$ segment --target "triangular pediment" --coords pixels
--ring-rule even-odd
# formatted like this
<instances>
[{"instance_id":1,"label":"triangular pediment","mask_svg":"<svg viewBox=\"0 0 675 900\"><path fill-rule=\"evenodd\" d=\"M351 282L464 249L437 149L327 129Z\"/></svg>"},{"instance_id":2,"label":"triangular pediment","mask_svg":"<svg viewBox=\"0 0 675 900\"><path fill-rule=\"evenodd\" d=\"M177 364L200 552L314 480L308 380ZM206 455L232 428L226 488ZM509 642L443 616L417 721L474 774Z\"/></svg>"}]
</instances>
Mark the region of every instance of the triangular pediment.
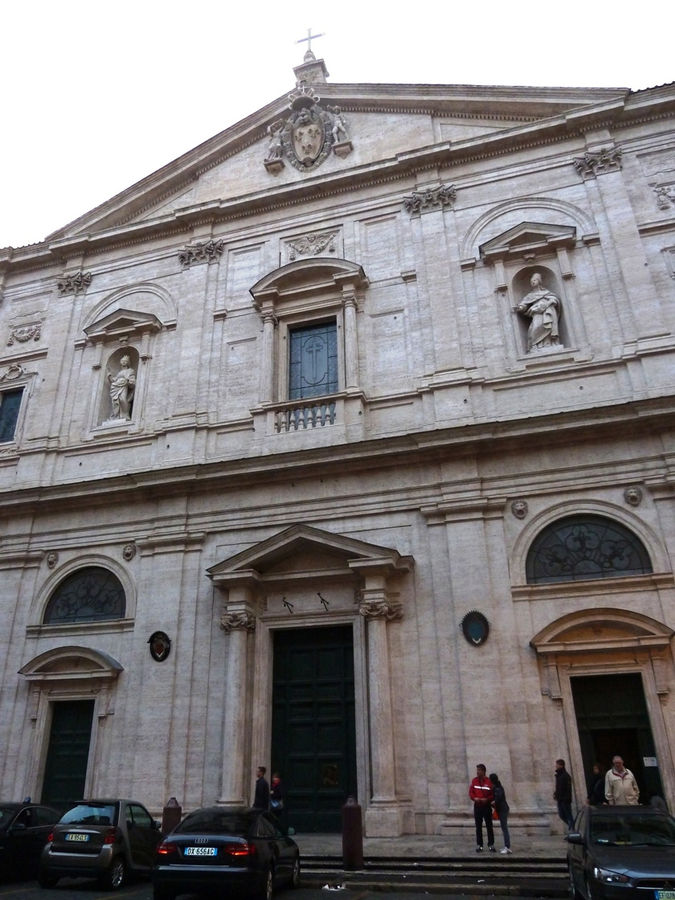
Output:
<instances>
[{"instance_id":1,"label":"triangular pediment","mask_svg":"<svg viewBox=\"0 0 675 900\"><path fill-rule=\"evenodd\" d=\"M280 158L281 166L269 166L275 130L287 124L291 115L288 92L152 174L46 238L54 245L123 228L137 232L140 225L158 230L220 216L247 215L280 203L297 203L298 198L318 194L325 179L357 185L359 179L370 180L377 174L372 167L385 166L390 179L393 165L410 174L409 161L398 157L413 152L447 159L448 147L463 148L474 157L484 143L508 134L510 141L517 141L520 134L530 142L541 124L560 118L561 136L566 133L563 116L622 102L627 89L538 88L447 85L350 85L325 83L317 86L318 105L328 118L340 110L346 122L346 134L339 133L319 166L305 170L289 163L289 158Z\"/></svg>"},{"instance_id":2,"label":"triangular pediment","mask_svg":"<svg viewBox=\"0 0 675 900\"><path fill-rule=\"evenodd\" d=\"M123 336L137 335L147 331L160 331L163 325L155 315L127 309L120 308L90 324L83 329L90 341L117 339Z\"/></svg>"},{"instance_id":3,"label":"triangular pediment","mask_svg":"<svg viewBox=\"0 0 675 900\"><path fill-rule=\"evenodd\" d=\"M412 565L412 558L400 555L396 549L376 545L301 524L296 524L240 553L218 563L207 570L210 577L218 584L233 583L244 577L262 581L275 581L294 576L308 576L319 573L324 575L353 577L355 570L379 568L384 572L407 572Z\"/></svg>"},{"instance_id":4,"label":"triangular pediment","mask_svg":"<svg viewBox=\"0 0 675 900\"><path fill-rule=\"evenodd\" d=\"M526 251L535 253L544 250L550 250L562 246L570 247L574 245L576 238L576 228L571 226L529 222L522 222L488 241L480 246L481 256L485 259L503 258L513 255L521 256Z\"/></svg>"}]
</instances>

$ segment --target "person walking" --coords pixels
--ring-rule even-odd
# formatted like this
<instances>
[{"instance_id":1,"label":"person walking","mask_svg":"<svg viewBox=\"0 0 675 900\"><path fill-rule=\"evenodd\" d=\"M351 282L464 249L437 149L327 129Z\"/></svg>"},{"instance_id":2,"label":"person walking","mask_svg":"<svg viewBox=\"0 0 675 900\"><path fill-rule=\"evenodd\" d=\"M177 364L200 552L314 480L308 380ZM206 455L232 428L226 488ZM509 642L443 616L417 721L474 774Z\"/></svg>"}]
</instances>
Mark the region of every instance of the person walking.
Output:
<instances>
[{"instance_id":1,"label":"person walking","mask_svg":"<svg viewBox=\"0 0 675 900\"><path fill-rule=\"evenodd\" d=\"M605 775L605 799L609 805L638 805L640 792L635 778L632 772L625 767L621 756L615 755L612 761L612 767Z\"/></svg>"},{"instance_id":2,"label":"person walking","mask_svg":"<svg viewBox=\"0 0 675 900\"><path fill-rule=\"evenodd\" d=\"M270 790L269 785L265 777L267 767L261 766L257 770L253 807L257 809L269 810L270 802Z\"/></svg>"},{"instance_id":3,"label":"person walking","mask_svg":"<svg viewBox=\"0 0 675 900\"><path fill-rule=\"evenodd\" d=\"M490 773L489 778L493 786L494 803L494 807L498 817L504 841L504 848L499 852L502 854L512 854L510 836L508 826L508 816L510 809L509 805L506 799L505 790L496 773Z\"/></svg>"},{"instance_id":4,"label":"person walking","mask_svg":"<svg viewBox=\"0 0 675 900\"><path fill-rule=\"evenodd\" d=\"M279 820L283 830L287 832L287 813L286 794L282 780L278 772L274 772L271 779L270 786L270 808Z\"/></svg>"},{"instance_id":5,"label":"person walking","mask_svg":"<svg viewBox=\"0 0 675 900\"><path fill-rule=\"evenodd\" d=\"M557 803L558 814L562 821L566 824L568 831L573 828L574 820L572 813L572 784L571 777L565 767L565 760L561 759L557 759L555 763L555 790L553 796Z\"/></svg>"},{"instance_id":6,"label":"person walking","mask_svg":"<svg viewBox=\"0 0 675 900\"><path fill-rule=\"evenodd\" d=\"M483 852L483 834L482 825L485 821L488 843L489 852L495 852L492 818L492 802L494 798L492 782L486 776L486 768L484 764L477 764L476 769L476 776L470 782L469 795L474 805L474 815L476 835L476 852Z\"/></svg>"}]
</instances>

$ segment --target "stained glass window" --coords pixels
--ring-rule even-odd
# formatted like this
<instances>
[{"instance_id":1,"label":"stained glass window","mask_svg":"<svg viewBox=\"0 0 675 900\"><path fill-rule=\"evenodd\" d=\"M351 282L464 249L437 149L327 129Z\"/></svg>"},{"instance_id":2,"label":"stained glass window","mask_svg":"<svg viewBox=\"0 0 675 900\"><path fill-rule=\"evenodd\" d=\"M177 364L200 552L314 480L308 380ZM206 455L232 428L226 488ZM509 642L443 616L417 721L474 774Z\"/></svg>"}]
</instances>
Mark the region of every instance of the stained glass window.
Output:
<instances>
[{"instance_id":1,"label":"stained glass window","mask_svg":"<svg viewBox=\"0 0 675 900\"><path fill-rule=\"evenodd\" d=\"M60 624L103 621L123 618L125 614L126 602L124 591L119 579L110 571L101 567L92 566L80 569L65 578L55 590L48 603L44 618L44 624Z\"/></svg>"},{"instance_id":2,"label":"stained glass window","mask_svg":"<svg viewBox=\"0 0 675 900\"><path fill-rule=\"evenodd\" d=\"M546 527L534 540L527 555L526 570L527 582L531 584L616 577L652 573L652 568L649 556L643 544L635 534L621 524L601 516L589 515L578 515L563 518Z\"/></svg>"}]
</instances>

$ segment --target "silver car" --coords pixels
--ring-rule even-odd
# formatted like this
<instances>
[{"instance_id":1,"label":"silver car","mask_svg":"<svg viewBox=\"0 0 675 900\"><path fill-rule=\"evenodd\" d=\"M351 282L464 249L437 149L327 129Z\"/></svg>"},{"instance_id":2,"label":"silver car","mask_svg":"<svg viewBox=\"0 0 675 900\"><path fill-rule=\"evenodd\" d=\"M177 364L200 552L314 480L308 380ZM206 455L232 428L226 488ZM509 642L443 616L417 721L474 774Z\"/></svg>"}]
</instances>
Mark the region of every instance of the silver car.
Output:
<instances>
[{"instance_id":1,"label":"silver car","mask_svg":"<svg viewBox=\"0 0 675 900\"><path fill-rule=\"evenodd\" d=\"M120 889L130 874L149 875L154 861L155 849L161 838L160 827L141 803L125 799L83 800L64 814L50 835L41 856L38 877L41 887L53 887L62 876L96 878L105 890Z\"/></svg>"}]
</instances>

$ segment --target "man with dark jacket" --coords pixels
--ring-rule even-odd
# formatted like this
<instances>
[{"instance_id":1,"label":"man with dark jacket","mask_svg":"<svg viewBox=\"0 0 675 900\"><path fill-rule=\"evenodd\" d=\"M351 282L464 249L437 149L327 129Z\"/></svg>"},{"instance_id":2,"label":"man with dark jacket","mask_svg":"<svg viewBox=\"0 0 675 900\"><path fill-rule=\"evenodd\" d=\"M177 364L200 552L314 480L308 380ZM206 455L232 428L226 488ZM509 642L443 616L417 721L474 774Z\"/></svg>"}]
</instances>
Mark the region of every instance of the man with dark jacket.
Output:
<instances>
[{"instance_id":1,"label":"man with dark jacket","mask_svg":"<svg viewBox=\"0 0 675 900\"><path fill-rule=\"evenodd\" d=\"M255 785L255 791L253 805L255 809L269 810L270 802L270 789L267 780L265 779L266 767L260 766L257 770L257 777Z\"/></svg>"},{"instance_id":2,"label":"man with dark jacket","mask_svg":"<svg viewBox=\"0 0 675 900\"><path fill-rule=\"evenodd\" d=\"M573 828L574 818L572 814L572 784L571 777L565 767L565 760L561 759L557 759L555 763L555 789L553 797L557 802L558 814L561 819L566 825L569 831Z\"/></svg>"},{"instance_id":3,"label":"man with dark jacket","mask_svg":"<svg viewBox=\"0 0 675 900\"><path fill-rule=\"evenodd\" d=\"M494 796L492 783L486 776L486 765L478 764L476 768L476 777L472 779L469 790L469 795L474 804L474 815L476 834L476 852L483 852L483 838L482 823L485 822L488 842L488 848L489 852L495 852L492 816L492 803Z\"/></svg>"}]
</instances>

